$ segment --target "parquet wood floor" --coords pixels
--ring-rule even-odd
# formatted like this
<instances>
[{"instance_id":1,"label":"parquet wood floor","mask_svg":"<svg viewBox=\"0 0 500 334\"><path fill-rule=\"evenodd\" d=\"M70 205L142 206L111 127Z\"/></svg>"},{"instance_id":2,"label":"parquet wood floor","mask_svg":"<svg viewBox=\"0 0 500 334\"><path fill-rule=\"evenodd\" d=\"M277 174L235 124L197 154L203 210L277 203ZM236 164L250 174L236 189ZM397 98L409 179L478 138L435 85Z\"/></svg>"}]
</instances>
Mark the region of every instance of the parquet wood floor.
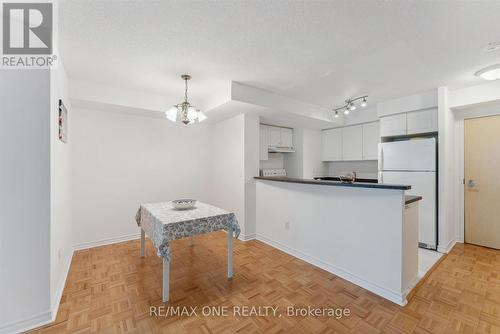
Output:
<instances>
[{"instance_id":1,"label":"parquet wood floor","mask_svg":"<svg viewBox=\"0 0 500 334\"><path fill-rule=\"evenodd\" d=\"M199 312L198 316L150 317L150 306L161 306L162 265L148 239L145 260L139 257L139 241L137 240L75 252L56 321L32 332L46 333L353 333L500 333L500 251L469 245L458 244L418 288L407 306L401 307L331 274L257 241L234 242L235 277L231 282L226 279L226 235L222 232L197 237L194 247L188 247L188 240L178 240L172 244L173 256L171 263L171 306L198 306L198 311L204 306L278 306L282 315L264 317L204 316ZM339 320L334 317L286 316L286 306L349 308L352 314Z\"/></svg>"}]
</instances>

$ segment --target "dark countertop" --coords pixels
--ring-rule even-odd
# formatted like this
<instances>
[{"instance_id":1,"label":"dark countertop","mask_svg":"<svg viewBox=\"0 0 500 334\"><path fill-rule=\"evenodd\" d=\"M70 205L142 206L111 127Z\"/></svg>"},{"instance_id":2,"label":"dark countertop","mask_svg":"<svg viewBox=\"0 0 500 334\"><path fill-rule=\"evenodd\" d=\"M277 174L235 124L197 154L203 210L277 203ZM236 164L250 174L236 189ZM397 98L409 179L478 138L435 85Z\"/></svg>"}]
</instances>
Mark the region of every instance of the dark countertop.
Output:
<instances>
[{"instance_id":1,"label":"dark countertop","mask_svg":"<svg viewBox=\"0 0 500 334\"><path fill-rule=\"evenodd\" d=\"M421 200L422 200L422 196L417 196L405 195L405 205L407 205L414 202Z\"/></svg>"},{"instance_id":2,"label":"dark countertop","mask_svg":"<svg viewBox=\"0 0 500 334\"><path fill-rule=\"evenodd\" d=\"M356 182L369 183L378 183L378 179L374 178L360 178L356 177ZM341 177L333 177L330 176L326 177L314 177L315 180L332 181L341 181L340 178Z\"/></svg>"},{"instance_id":3,"label":"dark countertop","mask_svg":"<svg viewBox=\"0 0 500 334\"><path fill-rule=\"evenodd\" d=\"M408 190L412 187L408 185L401 185L378 183L370 183L360 182L348 183L337 181L320 180L308 179L304 179L284 177L260 177L253 177L258 180L263 180L280 182L297 183L317 185L337 186L348 187L371 188L385 189L400 190Z\"/></svg>"}]
</instances>

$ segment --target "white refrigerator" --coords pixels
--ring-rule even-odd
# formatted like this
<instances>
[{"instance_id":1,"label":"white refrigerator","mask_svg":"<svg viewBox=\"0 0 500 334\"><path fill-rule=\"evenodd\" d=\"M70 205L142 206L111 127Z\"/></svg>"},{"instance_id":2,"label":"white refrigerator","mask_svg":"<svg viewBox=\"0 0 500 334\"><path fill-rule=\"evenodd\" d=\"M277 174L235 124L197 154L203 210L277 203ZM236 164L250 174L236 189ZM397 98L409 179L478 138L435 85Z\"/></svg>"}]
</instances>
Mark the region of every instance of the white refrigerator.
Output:
<instances>
[{"instance_id":1,"label":"white refrigerator","mask_svg":"<svg viewBox=\"0 0 500 334\"><path fill-rule=\"evenodd\" d=\"M398 184L402 184L411 185L411 189L405 192L406 195L418 195L423 197L419 205L419 246L424 248L433 249L437 249L437 161L436 138L416 138L407 140L379 143L378 171L379 169L379 183Z\"/></svg>"}]
</instances>

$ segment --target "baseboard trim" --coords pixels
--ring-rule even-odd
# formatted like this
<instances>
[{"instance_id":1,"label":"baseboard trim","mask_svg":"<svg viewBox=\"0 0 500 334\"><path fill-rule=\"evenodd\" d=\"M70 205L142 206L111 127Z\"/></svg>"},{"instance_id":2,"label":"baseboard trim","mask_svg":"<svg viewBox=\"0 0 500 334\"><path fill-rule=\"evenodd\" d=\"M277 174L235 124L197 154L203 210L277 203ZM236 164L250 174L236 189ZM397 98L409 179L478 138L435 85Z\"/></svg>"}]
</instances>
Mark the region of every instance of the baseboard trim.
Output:
<instances>
[{"instance_id":1,"label":"baseboard trim","mask_svg":"<svg viewBox=\"0 0 500 334\"><path fill-rule=\"evenodd\" d=\"M436 270L440 263L446 258L448 254L446 253L437 260L433 265L424 275L424 276L419 279L418 280L414 287L407 293L406 297L408 301L415 295L418 290L424 283L434 270Z\"/></svg>"},{"instance_id":2,"label":"baseboard trim","mask_svg":"<svg viewBox=\"0 0 500 334\"><path fill-rule=\"evenodd\" d=\"M255 239L257 238L256 233L252 233L247 235L240 234L239 238L238 239L242 241L256 240Z\"/></svg>"},{"instance_id":3,"label":"baseboard trim","mask_svg":"<svg viewBox=\"0 0 500 334\"><path fill-rule=\"evenodd\" d=\"M348 271L341 268L318 259L303 252L280 243L260 234L257 234L257 240L265 243L284 252L311 264L349 281L350 282L368 290L399 305L404 306L407 302L405 295L389 290L378 285L377 284L364 279Z\"/></svg>"},{"instance_id":4,"label":"baseboard trim","mask_svg":"<svg viewBox=\"0 0 500 334\"><path fill-rule=\"evenodd\" d=\"M48 310L38 314L4 325L0 326L0 334L20 333L25 332L34 328L45 325L52 322L52 317L51 312L52 311Z\"/></svg>"},{"instance_id":5,"label":"baseboard trim","mask_svg":"<svg viewBox=\"0 0 500 334\"><path fill-rule=\"evenodd\" d=\"M49 324L54 321L55 321L66 282L73 257L74 252L73 249L64 264L64 273L58 283L55 296L51 303L50 309L46 311L0 327L0 334L9 333L19 333L27 331Z\"/></svg>"},{"instance_id":6,"label":"baseboard trim","mask_svg":"<svg viewBox=\"0 0 500 334\"><path fill-rule=\"evenodd\" d=\"M450 240L445 246L439 245L438 244L437 251L441 253L448 254L455 245L457 242L457 240L453 239L454 240Z\"/></svg>"},{"instance_id":7,"label":"baseboard trim","mask_svg":"<svg viewBox=\"0 0 500 334\"><path fill-rule=\"evenodd\" d=\"M103 239L94 241L81 243L74 245L74 249L75 251L80 250L97 247L131 240L139 239L140 237L140 232L136 233L122 236Z\"/></svg>"},{"instance_id":8,"label":"baseboard trim","mask_svg":"<svg viewBox=\"0 0 500 334\"><path fill-rule=\"evenodd\" d=\"M70 255L67 259L64 265L64 270L63 275L59 281L56 290L57 288L56 294L53 301L52 300L51 309L51 317L53 322L56 318L58 310L65 286L66 281L68 276L71 265L74 252L73 248Z\"/></svg>"}]
</instances>

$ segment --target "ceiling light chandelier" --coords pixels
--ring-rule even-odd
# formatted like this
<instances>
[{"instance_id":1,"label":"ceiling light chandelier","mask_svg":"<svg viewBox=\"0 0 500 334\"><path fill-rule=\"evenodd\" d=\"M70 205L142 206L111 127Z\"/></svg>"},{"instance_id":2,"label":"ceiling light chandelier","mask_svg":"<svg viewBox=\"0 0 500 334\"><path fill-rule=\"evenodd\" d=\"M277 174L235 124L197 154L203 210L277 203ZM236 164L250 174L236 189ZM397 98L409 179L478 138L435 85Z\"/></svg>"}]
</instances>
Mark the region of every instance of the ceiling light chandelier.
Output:
<instances>
[{"instance_id":1,"label":"ceiling light chandelier","mask_svg":"<svg viewBox=\"0 0 500 334\"><path fill-rule=\"evenodd\" d=\"M186 125L195 123L197 121L198 123L201 122L207 118L205 114L191 105L188 101L188 82L191 78L191 75L185 74L180 76L185 82L185 97L184 101L180 103L169 108L165 113L167 119L173 122L180 121Z\"/></svg>"},{"instance_id":2,"label":"ceiling light chandelier","mask_svg":"<svg viewBox=\"0 0 500 334\"><path fill-rule=\"evenodd\" d=\"M367 101L368 95L363 95L365 96L360 96L355 98L351 98L347 99L343 105L333 109L335 119L339 117L339 111L343 111L344 115L349 115L351 111L353 111L357 109L356 101L357 102L361 100L359 104L360 107L365 108L367 105Z\"/></svg>"}]
</instances>

